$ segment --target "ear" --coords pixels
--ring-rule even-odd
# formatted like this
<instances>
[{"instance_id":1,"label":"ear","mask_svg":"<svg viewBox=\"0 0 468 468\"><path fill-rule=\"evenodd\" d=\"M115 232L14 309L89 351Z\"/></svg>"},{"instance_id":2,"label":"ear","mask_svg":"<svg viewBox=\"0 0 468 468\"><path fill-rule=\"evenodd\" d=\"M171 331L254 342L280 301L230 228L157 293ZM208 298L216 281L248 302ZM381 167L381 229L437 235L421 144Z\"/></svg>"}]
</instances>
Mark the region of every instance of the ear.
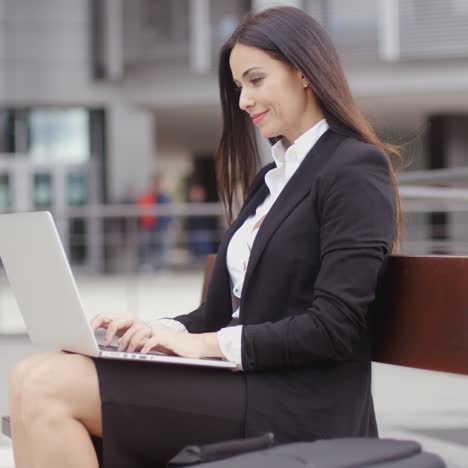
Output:
<instances>
[{"instance_id":1,"label":"ear","mask_svg":"<svg viewBox=\"0 0 468 468\"><path fill-rule=\"evenodd\" d=\"M306 78L303 73L298 70L298 77L300 81L301 85L303 88L307 88L309 85L309 84Z\"/></svg>"}]
</instances>

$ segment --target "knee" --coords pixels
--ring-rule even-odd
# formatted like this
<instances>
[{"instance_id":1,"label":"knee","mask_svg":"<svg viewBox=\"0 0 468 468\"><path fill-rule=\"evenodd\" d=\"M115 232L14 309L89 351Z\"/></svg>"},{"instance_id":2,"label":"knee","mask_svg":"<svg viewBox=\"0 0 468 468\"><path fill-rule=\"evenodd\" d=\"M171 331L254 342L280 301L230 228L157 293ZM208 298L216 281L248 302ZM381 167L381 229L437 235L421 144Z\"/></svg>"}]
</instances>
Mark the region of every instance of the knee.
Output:
<instances>
[{"instance_id":1,"label":"knee","mask_svg":"<svg viewBox=\"0 0 468 468\"><path fill-rule=\"evenodd\" d=\"M10 379L10 398L12 405L19 405L21 412L21 417L44 410L47 402L56 400L62 377L58 375L55 366L57 359L60 359L61 353L52 353L43 357L33 356L22 361L16 365L11 374Z\"/></svg>"},{"instance_id":2,"label":"knee","mask_svg":"<svg viewBox=\"0 0 468 468\"><path fill-rule=\"evenodd\" d=\"M16 366L12 373L10 387L11 397L11 417L17 421L32 427L38 427L33 423L37 423L41 426L59 423L65 417L73 417L82 413L83 400L89 399L89 394L97 387L97 383L91 378L94 374L89 373L95 368L91 366L89 357L74 354L54 353L50 354L44 359L27 359ZM84 383L77 388L77 382ZM94 382L90 387L90 381Z\"/></svg>"},{"instance_id":3,"label":"knee","mask_svg":"<svg viewBox=\"0 0 468 468\"><path fill-rule=\"evenodd\" d=\"M24 380L27 379L30 373L34 369L34 365L37 363L38 357L34 355L30 356L16 364L12 371L10 375L9 382L9 392L10 400L17 400L21 397L22 390L24 387Z\"/></svg>"},{"instance_id":4,"label":"knee","mask_svg":"<svg viewBox=\"0 0 468 468\"><path fill-rule=\"evenodd\" d=\"M37 368L38 364L54 356L59 353L43 353L39 354L35 354L28 357L16 364L11 373L9 381L10 387L10 394L19 394L24 386L24 381L29 378L32 372Z\"/></svg>"}]
</instances>

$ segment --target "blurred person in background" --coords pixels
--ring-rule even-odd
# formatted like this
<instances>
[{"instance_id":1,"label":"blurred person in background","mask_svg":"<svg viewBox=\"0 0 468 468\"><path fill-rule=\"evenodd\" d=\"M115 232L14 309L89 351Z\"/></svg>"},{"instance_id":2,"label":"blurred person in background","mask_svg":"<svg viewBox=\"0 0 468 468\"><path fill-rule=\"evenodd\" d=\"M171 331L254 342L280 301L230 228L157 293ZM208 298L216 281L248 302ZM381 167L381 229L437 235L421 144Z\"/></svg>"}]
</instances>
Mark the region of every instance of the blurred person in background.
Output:
<instances>
[{"instance_id":1,"label":"blurred person in background","mask_svg":"<svg viewBox=\"0 0 468 468\"><path fill-rule=\"evenodd\" d=\"M227 210L229 227L220 245L205 301L192 313L148 324L132 316L98 315L92 322L93 329L106 328L106 344L117 334L121 350L145 352L159 350L186 357L227 359L237 364L239 372L88 358L84 356L59 353L33 356L18 365L12 375L10 395L14 454L17 468L36 467L98 467L97 455L103 455L102 466L116 468L163 466L186 445L225 441L273 432L278 443L339 437L374 437L378 435L372 397L368 310L374 298L377 280L386 259L398 246L400 210L398 192L390 155L399 155L398 149L380 141L352 98L337 52L323 28L300 9L280 6L246 17L221 49L219 68L223 129L218 154L218 182ZM272 143L273 162L257 172L259 162L255 128ZM241 194L243 203L238 216L234 219L236 194Z\"/></svg>"},{"instance_id":2,"label":"blurred person in background","mask_svg":"<svg viewBox=\"0 0 468 468\"><path fill-rule=\"evenodd\" d=\"M188 247L192 262L195 265L200 264L208 254L213 253L213 244L212 240L214 235L212 217L205 215L192 215L187 218L186 223L187 239ZM201 204L206 202L206 189L199 183L195 182L190 185L187 198L189 203Z\"/></svg>"},{"instance_id":3,"label":"blurred person in background","mask_svg":"<svg viewBox=\"0 0 468 468\"><path fill-rule=\"evenodd\" d=\"M156 206L153 213L143 213L139 218L140 230L140 269L143 271L164 271L167 267L168 255L171 242L171 229L172 217L168 215L158 215L158 208ZM148 209L156 205L169 205L171 202L171 198L166 192L164 185L164 180L161 174L156 174L148 190L141 194L137 200L137 205L146 211Z\"/></svg>"}]
</instances>

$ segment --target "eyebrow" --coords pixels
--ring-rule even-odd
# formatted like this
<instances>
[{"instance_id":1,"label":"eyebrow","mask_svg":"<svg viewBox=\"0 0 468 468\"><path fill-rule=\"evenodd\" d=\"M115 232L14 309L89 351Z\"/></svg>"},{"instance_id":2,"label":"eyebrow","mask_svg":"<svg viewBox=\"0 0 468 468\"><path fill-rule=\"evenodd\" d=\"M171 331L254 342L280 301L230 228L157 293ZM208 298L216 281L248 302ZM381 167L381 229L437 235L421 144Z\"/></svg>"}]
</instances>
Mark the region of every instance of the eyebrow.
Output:
<instances>
[{"instance_id":1,"label":"eyebrow","mask_svg":"<svg viewBox=\"0 0 468 468\"><path fill-rule=\"evenodd\" d=\"M261 67L256 66L254 67L252 67L246 70L242 73L242 77L244 77L250 72L255 69L259 68ZM237 80L233 78L233 82L234 81L236 82Z\"/></svg>"}]
</instances>

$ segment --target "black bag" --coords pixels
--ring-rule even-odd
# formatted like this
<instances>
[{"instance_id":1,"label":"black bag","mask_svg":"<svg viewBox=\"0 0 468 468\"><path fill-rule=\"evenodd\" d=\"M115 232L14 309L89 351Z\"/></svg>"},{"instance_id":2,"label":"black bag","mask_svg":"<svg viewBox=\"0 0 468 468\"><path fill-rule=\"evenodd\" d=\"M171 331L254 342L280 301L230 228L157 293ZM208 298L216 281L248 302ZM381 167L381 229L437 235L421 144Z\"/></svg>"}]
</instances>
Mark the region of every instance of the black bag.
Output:
<instances>
[{"instance_id":1,"label":"black bag","mask_svg":"<svg viewBox=\"0 0 468 468\"><path fill-rule=\"evenodd\" d=\"M298 442L271 447L273 443L273 434L266 434L261 437L226 442L201 446L191 446L187 447L171 460L170 467L194 465L198 468L357 468L361 467L370 468L446 468L445 463L436 455L422 451L420 444L414 441L386 439L352 438L319 440L314 442Z\"/></svg>"}]
</instances>

